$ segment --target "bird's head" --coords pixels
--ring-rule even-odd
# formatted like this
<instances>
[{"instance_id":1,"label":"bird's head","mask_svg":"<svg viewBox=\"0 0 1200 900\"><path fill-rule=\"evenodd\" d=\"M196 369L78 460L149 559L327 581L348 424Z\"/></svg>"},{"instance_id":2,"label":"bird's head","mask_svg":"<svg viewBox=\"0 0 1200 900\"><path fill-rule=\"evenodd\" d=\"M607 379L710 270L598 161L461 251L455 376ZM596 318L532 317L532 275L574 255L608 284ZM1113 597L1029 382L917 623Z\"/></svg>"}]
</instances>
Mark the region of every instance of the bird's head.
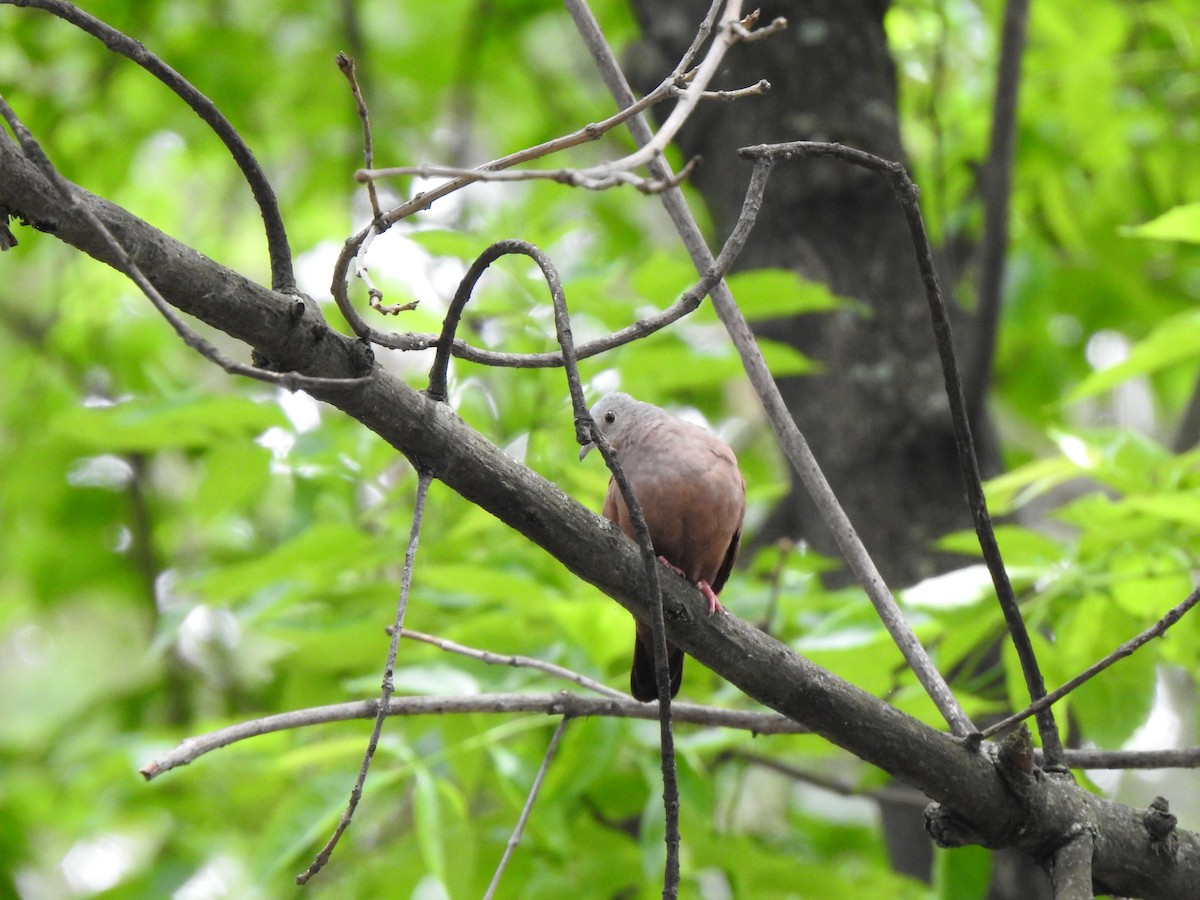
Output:
<instances>
[{"instance_id":1,"label":"bird's head","mask_svg":"<svg viewBox=\"0 0 1200 900\"><path fill-rule=\"evenodd\" d=\"M600 431L614 448L619 450L626 436L639 418L644 415L642 408L649 406L622 392L615 392L606 395L596 402L590 410L590 414ZM579 457L581 461L596 445L592 440L581 446Z\"/></svg>"}]
</instances>

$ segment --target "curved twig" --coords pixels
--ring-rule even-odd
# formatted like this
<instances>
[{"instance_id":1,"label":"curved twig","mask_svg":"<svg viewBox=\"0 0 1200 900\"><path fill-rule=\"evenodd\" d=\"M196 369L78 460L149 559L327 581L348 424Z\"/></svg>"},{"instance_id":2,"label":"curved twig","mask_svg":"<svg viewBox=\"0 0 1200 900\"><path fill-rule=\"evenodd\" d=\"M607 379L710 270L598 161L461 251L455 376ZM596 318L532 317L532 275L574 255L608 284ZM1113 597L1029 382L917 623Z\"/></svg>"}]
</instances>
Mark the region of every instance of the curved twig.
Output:
<instances>
[{"instance_id":1,"label":"curved twig","mask_svg":"<svg viewBox=\"0 0 1200 900\"><path fill-rule=\"evenodd\" d=\"M447 639L406 628L403 635L409 639L429 644L443 650L483 662L490 665L500 665L535 669L570 681L584 688L608 697L625 698L626 694L599 682L582 674L536 658L510 654L501 654L469 647Z\"/></svg>"},{"instance_id":2,"label":"curved twig","mask_svg":"<svg viewBox=\"0 0 1200 900\"><path fill-rule=\"evenodd\" d=\"M89 207L79 201L76 188L57 169L28 129L0 95L0 116L8 123L25 157L33 163L59 194L72 212L88 224L113 254L115 267L136 284L185 344L230 374L241 375L294 391L303 388L346 389L361 385L370 375L345 379L315 378L292 372L276 372L255 366L236 362L228 358L214 345L188 326L145 275L112 233ZM297 320L305 315L307 307L303 298L295 297L292 309Z\"/></svg>"},{"instance_id":3,"label":"curved twig","mask_svg":"<svg viewBox=\"0 0 1200 900\"><path fill-rule=\"evenodd\" d=\"M659 699L660 740L662 749L667 855L664 895L674 895L670 885L678 886L678 793L671 719L671 698L666 636L659 581L660 567L640 505L609 443L592 420L587 408L578 371L569 317L559 275L551 260L543 251L524 240L504 240L492 244L474 261L461 281L447 312L431 369L427 393L433 399L444 402L447 396L447 376L451 345L463 311L479 278L490 264L504 255L515 254L528 256L539 266L550 290L554 306L556 331L561 350L574 412L576 436L580 444L595 442L624 498L644 561L647 587L652 603L650 623L654 644L655 670Z\"/></svg>"},{"instance_id":4,"label":"curved twig","mask_svg":"<svg viewBox=\"0 0 1200 900\"><path fill-rule=\"evenodd\" d=\"M347 805L332 835L306 870L295 877L297 884L304 885L320 871L329 860L341 837L350 824L360 799L382 729L394 688L394 668L411 586L413 568L424 514L424 504L433 477L426 472L419 472L412 522L402 574L398 601L377 709L368 745Z\"/></svg>"},{"instance_id":5,"label":"curved twig","mask_svg":"<svg viewBox=\"0 0 1200 900\"><path fill-rule=\"evenodd\" d=\"M561 739L571 718L563 716L553 734L519 817L484 896L484 900L491 900L495 895L495 891L511 856L521 839L525 826L550 764L555 756Z\"/></svg>"},{"instance_id":6,"label":"curved twig","mask_svg":"<svg viewBox=\"0 0 1200 900\"><path fill-rule=\"evenodd\" d=\"M296 286L289 243L274 191L249 147L212 101L171 67L137 41L65 0L0 0L0 4L39 8L68 22L101 41L110 50L126 57L150 73L184 101L209 126L225 145L247 181L263 218L270 260L272 289L286 293L296 293Z\"/></svg>"},{"instance_id":7,"label":"curved twig","mask_svg":"<svg viewBox=\"0 0 1200 900\"><path fill-rule=\"evenodd\" d=\"M605 717L653 720L659 718L656 704L644 704L630 698L594 697L560 691L540 694L504 693L477 695L422 696L392 697L386 707L386 716L411 716L488 713L495 714L540 714L559 717ZM142 766L138 771L147 782L175 768L188 765L208 753L260 735L331 723L376 717L381 706L376 698L296 710L242 722L183 740L175 747ZM702 726L741 729L757 735L810 733L806 727L789 718L777 714L723 709L679 702L672 705L674 721Z\"/></svg>"},{"instance_id":8,"label":"curved twig","mask_svg":"<svg viewBox=\"0 0 1200 900\"><path fill-rule=\"evenodd\" d=\"M978 738L986 739L1006 731L1031 715L1035 715L1067 695L1116 662L1131 655L1144 644L1162 635L1200 601L1200 588L1196 588L1184 601L1174 607L1156 623L1133 638L1123 643L1109 654L1076 676L1031 704L1027 708L996 723L981 731Z\"/></svg>"},{"instance_id":9,"label":"curved twig","mask_svg":"<svg viewBox=\"0 0 1200 900\"><path fill-rule=\"evenodd\" d=\"M835 143L813 142L792 142L742 148L738 153L748 159L772 158L778 161L815 156L831 156L884 175L889 180L905 215L927 298L936 345L941 362L961 473L976 533L1010 634L1019 658L1031 700L1036 703L1046 695L1044 680L999 549L986 504L962 383L954 350L952 329L941 291L918 201L919 192L901 163ZM1044 704L1037 713L1037 722L1048 768L1061 768L1062 746L1052 709Z\"/></svg>"}]
</instances>

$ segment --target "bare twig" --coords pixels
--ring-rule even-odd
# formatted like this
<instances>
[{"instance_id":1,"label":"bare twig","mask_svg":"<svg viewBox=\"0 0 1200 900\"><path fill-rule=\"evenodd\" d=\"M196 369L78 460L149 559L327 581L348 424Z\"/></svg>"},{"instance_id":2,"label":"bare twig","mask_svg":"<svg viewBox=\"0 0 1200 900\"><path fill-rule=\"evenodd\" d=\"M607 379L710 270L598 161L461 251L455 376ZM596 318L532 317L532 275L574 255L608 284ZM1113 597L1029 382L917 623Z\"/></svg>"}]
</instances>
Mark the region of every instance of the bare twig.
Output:
<instances>
[{"instance_id":1,"label":"bare twig","mask_svg":"<svg viewBox=\"0 0 1200 900\"><path fill-rule=\"evenodd\" d=\"M900 784L891 784L878 788L862 788L851 782L824 774L800 768L764 755L738 750L725 752L722 757L746 762L778 772L798 781L847 797L861 797L921 809L929 802L927 796L919 790Z\"/></svg>"},{"instance_id":2,"label":"bare twig","mask_svg":"<svg viewBox=\"0 0 1200 900\"><path fill-rule=\"evenodd\" d=\"M638 141L639 149L622 159L604 164L586 172L600 175L617 170L628 171L646 165L660 157L683 125L692 114L702 95L717 73L726 52L736 41L749 39L750 35L741 22L741 0L728 0L721 15L713 40L706 55L669 115L657 131L644 141ZM655 177L668 184L673 177L661 168ZM780 23L787 24L782 20L776 20L770 27L777 31ZM633 103L618 104L625 108Z\"/></svg>"},{"instance_id":3,"label":"bare twig","mask_svg":"<svg viewBox=\"0 0 1200 900\"><path fill-rule=\"evenodd\" d=\"M347 80L356 106L356 110L362 124L364 164L369 170L374 164L373 144L369 113L357 79L354 59L340 51L335 58L336 64ZM374 221L378 222L382 215L375 185L369 182L367 188Z\"/></svg>"},{"instance_id":4,"label":"bare twig","mask_svg":"<svg viewBox=\"0 0 1200 900\"><path fill-rule=\"evenodd\" d=\"M744 368L784 452L817 505L849 565L880 613L886 626L932 700L956 734L964 737L975 729L902 616L892 596L824 476L807 443L789 413L751 331L727 286L721 281L715 284L711 292L715 309L739 353ZM617 62L585 0L566 0L567 6L619 108L629 106L633 95ZM705 273L716 263L680 191L666 191L660 196L698 271ZM640 115L629 120L630 131L639 143L649 142L652 135L648 125ZM657 177L667 177L670 168L660 156L649 165Z\"/></svg>"},{"instance_id":5,"label":"bare twig","mask_svg":"<svg viewBox=\"0 0 1200 900\"><path fill-rule=\"evenodd\" d=\"M418 211L430 208L435 201L456 191L473 182L475 178L455 178L428 191L423 192L394 208L348 239L334 267L331 292L346 321L360 338L369 342L398 349L424 349L433 343L419 346L421 339L405 340L412 336L396 336L374 330L358 313L348 298L348 272L352 261L357 262L359 271L363 270L362 245L376 234ZM572 133L491 161L477 168L481 171L492 171L504 169L597 139L635 113L625 110L599 123L591 123ZM637 104L639 111L667 98L668 86L665 82L658 90L647 95ZM380 302L376 292L371 295L374 303Z\"/></svg>"},{"instance_id":6,"label":"bare twig","mask_svg":"<svg viewBox=\"0 0 1200 900\"><path fill-rule=\"evenodd\" d=\"M983 170L984 227L981 242L976 335L965 379L968 410L974 420L985 402L991 378L1002 298L1009 233L1009 212L1020 78L1020 64L1025 42L1029 0L1006 0L1002 38L992 112L991 137L988 158Z\"/></svg>"},{"instance_id":7,"label":"bare twig","mask_svg":"<svg viewBox=\"0 0 1200 900\"><path fill-rule=\"evenodd\" d=\"M699 161L694 157L682 170L669 181L652 180L620 169L606 170L600 168L585 170L571 168L503 170L497 171L428 164L375 169L367 168L356 171L355 179L372 185L378 178L411 176L455 178L466 183L485 182L522 182L536 180L548 180L569 186L598 191L624 185L632 186L645 195L655 194L681 183L689 176Z\"/></svg>"},{"instance_id":8,"label":"bare twig","mask_svg":"<svg viewBox=\"0 0 1200 900\"><path fill-rule=\"evenodd\" d=\"M1184 601L1174 607L1156 623L1133 638L1123 643L1109 654L1055 690L1043 696L1025 709L998 722L980 732L980 738L986 739L1006 731L1013 726L1053 704L1116 662L1131 655L1144 644L1162 635L1200 601L1200 588L1196 588Z\"/></svg>"},{"instance_id":9,"label":"bare twig","mask_svg":"<svg viewBox=\"0 0 1200 900\"><path fill-rule=\"evenodd\" d=\"M1200 747L1194 747L1138 751L1085 750L1070 749L1064 750L1064 763L1073 769L1145 769L1200 768Z\"/></svg>"},{"instance_id":10,"label":"bare twig","mask_svg":"<svg viewBox=\"0 0 1200 900\"><path fill-rule=\"evenodd\" d=\"M744 42L751 43L765 38L786 28L788 23L784 17L778 17L762 28L756 28L760 10L756 10L740 21L733 24L732 29L733 33Z\"/></svg>"},{"instance_id":11,"label":"bare twig","mask_svg":"<svg viewBox=\"0 0 1200 900\"><path fill-rule=\"evenodd\" d=\"M329 860L341 837L350 824L360 799L394 690L394 668L411 586L412 574L424 512L425 502L432 479L431 474L419 472L411 527L401 579L401 583L390 643L381 686L381 691L370 739L347 805L333 834L307 869L296 877L297 884L305 884L320 871Z\"/></svg>"},{"instance_id":12,"label":"bare twig","mask_svg":"<svg viewBox=\"0 0 1200 900\"><path fill-rule=\"evenodd\" d=\"M518 254L530 257L541 269L550 290L555 312L555 323L574 411L576 435L581 444L591 441L597 445L622 493L643 557L652 609L650 624L654 641L656 679L658 683L660 728L666 821L667 860L664 893L674 896L678 883L678 791L676 782L674 748L671 727L671 701L665 630L659 585L660 567L642 511L608 441L595 425L588 412L578 372L570 322L559 276L550 259L539 249L523 241L507 240L493 243L470 266L448 308L434 361L431 367L428 394L435 400L445 400L450 346L463 311L479 278L490 264L503 255Z\"/></svg>"},{"instance_id":13,"label":"bare twig","mask_svg":"<svg viewBox=\"0 0 1200 900\"><path fill-rule=\"evenodd\" d=\"M771 87L770 83L765 79L761 79L756 83L741 89L708 91L701 92L700 99L705 100L734 101L752 96L759 96L769 91ZM685 88L678 87L672 87L672 94L681 96Z\"/></svg>"},{"instance_id":14,"label":"bare twig","mask_svg":"<svg viewBox=\"0 0 1200 900\"><path fill-rule=\"evenodd\" d=\"M610 444L591 416L585 402L577 366L572 333L566 303L556 275L550 284L554 303L556 331L563 357L574 414L576 437L581 445L591 442L599 449L621 493L642 557L651 612L650 622L660 729L661 769L663 780L665 862L663 886L663 900L672 900L677 896L680 876L679 865L679 799L672 719L672 700L663 598L660 586L660 565L642 508Z\"/></svg>"},{"instance_id":15,"label":"bare twig","mask_svg":"<svg viewBox=\"0 0 1200 900\"><path fill-rule=\"evenodd\" d=\"M403 633L408 639L430 644L443 650L492 665L500 665L535 669L573 682L584 688L609 697L626 698L626 694L582 674L539 659L519 655L501 654L469 647L441 637L407 629Z\"/></svg>"},{"instance_id":16,"label":"bare twig","mask_svg":"<svg viewBox=\"0 0 1200 900\"><path fill-rule=\"evenodd\" d=\"M770 158L778 161L813 156L834 157L882 174L888 178L905 215L927 298L937 348L941 362L961 473L978 540L1023 671L1031 700L1036 702L1046 694L1042 675L994 534L984 494L961 380L955 355L950 321L941 292L918 201L918 190L902 164L838 144L817 142L793 142L742 148L739 152L745 158L756 160ZM1048 767L1058 769L1062 748L1052 710L1047 705L1038 712L1037 721Z\"/></svg>"},{"instance_id":17,"label":"bare twig","mask_svg":"<svg viewBox=\"0 0 1200 900\"><path fill-rule=\"evenodd\" d=\"M59 173L34 137L4 99L0 95L0 115L5 119L17 140L25 157L35 165L68 205L70 210L85 221L104 242L116 260L116 268L137 285L186 345L231 374L243 375L293 391L307 387L341 389L357 386L370 377L347 379L314 378L291 372L275 372L231 360L185 323L139 268L122 245L88 205L80 201L76 188ZM305 316L307 307L303 299L296 296L293 308L297 318Z\"/></svg>"},{"instance_id":18,"label":"bare twig","mask_svg":"<svg viewBox=\"0 0 1200 900\"><path fill-rule=\"evenodd\" d=\"M296 293L296 287L289 244L274 192L252 152L232 125L209 99L176 71L138 42L65 0L0 0L2 4L35 7L46 11L72 24L101 41L111 51L121 54L146 70L182 99L212 129L225 145L248 182L264 221L272 274L272 289L286 293Z\"/></svg>"},{"instance_id":19,"label":"bare twig","mask_svg":"<svg viewBox=\"0 0 1200 900\"><path fill-rule=\"evenodd\" d=\"M546 773L555 755L563 734L571 718L563 716L555 730L521 812L491 881L484 895L484 900L490 900L495 896L495 892L509 860L520 840L533 805L539 792Z\"/></svg>"},{"instance_id":20,"label":"bare twig","mask_svg":"<svg viewBox=\"0 0 1200 900\"><path fill-rule=\"evenodd\" d=\"M499 693L479 695L421 696L392 697L385 708L387 716L413 716L467 714L538 714L559 717L610 717L654 721L659 716L655 703L644 704L627 697L595 697L560 691L551 693ZM380 709L378 699L372 699L301 709L250 720L186 739L172 749L144 765L138 772L148 781L176 768L187 765L211 752L260 735L357 719L375 719ZM695 704L677 702L672 704L673 721L707 727L733 728L763 735L808 733L808 729L791 719L777 714L714 708Z\"/></svg>"}]
</instances>

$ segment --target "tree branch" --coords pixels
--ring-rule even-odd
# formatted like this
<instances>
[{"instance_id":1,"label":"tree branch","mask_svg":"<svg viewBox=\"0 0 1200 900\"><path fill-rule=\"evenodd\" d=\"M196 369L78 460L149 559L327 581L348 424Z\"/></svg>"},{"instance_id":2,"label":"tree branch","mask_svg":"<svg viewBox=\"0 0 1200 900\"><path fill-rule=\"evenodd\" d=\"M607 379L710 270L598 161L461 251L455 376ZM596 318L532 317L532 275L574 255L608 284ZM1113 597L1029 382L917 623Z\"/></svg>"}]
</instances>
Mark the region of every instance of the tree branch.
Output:
<instances>
[{"instance_id":1,"label":"tree branch","mask_svg":"<svg viewBox=\"0 0 1200 900\"><path fill-rule=\"evenodd\" d=\"M982 485L970 422L957 362L949 317L942 296L918 201L919 192L901 163L838 144L821 142L791 142L742 148L740 155L757 162L767 159L780 161L811 156L828 156L837 158L882 174L889 180L905 214L927 298L935 340L941 363L964 489L980 546L1009 632L1018 656L1031 700L1036 703L1046 696L1044 681L993 530ZM1052 709L1045 703L1035 712L1048 767L1061 768L1062 746Z\"/></svg>"},{"instance_id":2,"label":"tree branch","mask_svg":"<svg viewBox=\"0 0 1200 900\"><path fill-rule=\"evenodd\" d=\"M594 697L560 691L540 694L498 693L479 695L424 696L391 697L386 708L386 716L413 716L479 713L506 714L542 714L550 716L627 718L652 721L658 718L657 706L636 701L629 697ZM380 706L378 700L361 700L285 712L243 722L183 740L176 747L144 765L138 772L148 781L169 771L189 764L208 753L260 735L331 723L376 717ZM675 721L703 726L742 729L758 735L809 733L804 726L778 714L724 709L687 703L674 703Z\"/></svg>"},{"instance_id":3,"label":"tree branch","mask_svg":"<svg viewBox=\"0 0 1200 900\"><path fill-rule=\"evenodd\" d=\"M495 891L511 856L522 837L525 825L549 767L556 753L557 749L570 718L565 716L560 721L550 741L512 834L507 843L503 854L484 896L484 900L491 900L495 895Z\"/></svg>"},{"instance_id":4,"label":"tree branch","mask_svg":"<svg viewBox=\"0 0 1200 900\"><path fill-rule=\"evenodd\" d=\"M403 567L394 623L390 630L391 639L382 678L380 698L377 704L377 712L364 756L346 808L341 816L333 834L319 852L307 869L296 877L297 884L304 885L321 870L331 857L344 832L349 826L361 798L366 779L376 750L391 697L394 691L394 669L411 587L413 569L424 517L425 503L432 478L423 471L419 476L409 537Z\"/></svg>"},{"instance_id":5,"label":"tree branch","mask_svg":"<svg viewBox=\"0 0 1200 900\"><path fill-rule=\"evenodd\" d=\"M1200 588L1196 588L1188 597L1173 608L1156 623L1133 638L1123 643L1109 654L1055 690L1045 695L1024 710L1008 717L981 731L980 738L987 738L1002 733L1021 721L1053 704L1116 662L1131 655L1140 647L1151 640L1162 635L1200 601Z\"/></svg>"},{"instance_id":6,"label":"tree branch","mask_svg":"<svg viewBox=\"0 0 1200 900\"><path fill-rule=\"evenodd\" d=\"M989 155L983 170L984 225L980 251L979 288L976 337L969 359L965 387L968 409L972 419L976 421L985 402L991 377L1002 302L1009 233L1009 212L1020 78L1020 65L1024 50L1029 0L1006 0L1003 29L993 106Z\"/></svg>"},{"instance_id":7,"label":"tree branch","mask_svg":"<svg viewBox=\"0 0 1200 900\"><path fill-rule=\"evenodd\" d=\"M443 650L491 665L499 665L535 669L557 677L563 678L589 690L610 698L626 699L628 695L620 691L581 674L557 665L539 659L518 655L502 654L470 647L433 635L406 629L404 635L409 639L429 644Z\"/></svg>"},{"instance_id":8,"label":"tree branch","mask_svg":"<svg viewBox=\"0 0 1200 900\"><path fill-rule=\"evenodd\" d=\"M285 293L295 293L296 287L289 243L274 191L249 147L212 101L182 76L140 43L65 0L0 0L0 4L38 8L66 21L101 41L107 49L124 56L143 68L183 100L213 131L225 145L247 181L263 218L270 259L273 289Z\"/></svg>"}]
</instances>

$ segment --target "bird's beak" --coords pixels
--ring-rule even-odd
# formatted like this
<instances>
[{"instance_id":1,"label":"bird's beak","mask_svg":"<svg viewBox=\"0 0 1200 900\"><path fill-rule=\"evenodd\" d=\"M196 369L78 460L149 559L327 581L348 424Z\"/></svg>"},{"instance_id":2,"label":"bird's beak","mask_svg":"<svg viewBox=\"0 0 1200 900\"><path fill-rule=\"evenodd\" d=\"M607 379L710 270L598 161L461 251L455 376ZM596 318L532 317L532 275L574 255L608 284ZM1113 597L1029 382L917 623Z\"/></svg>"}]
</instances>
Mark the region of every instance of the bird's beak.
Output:
<instances>
[{"instance_id":1,"label":"bird's beak","mask_svg":"<svg viewBox=\"0 0 1200 900\"><path fill-rule=\"evenodd\" d=\"M596 445L594 442L590 441L581 446L579 454L579 460L582 461L585 457Z\"/></svg>"}]
</instances>

